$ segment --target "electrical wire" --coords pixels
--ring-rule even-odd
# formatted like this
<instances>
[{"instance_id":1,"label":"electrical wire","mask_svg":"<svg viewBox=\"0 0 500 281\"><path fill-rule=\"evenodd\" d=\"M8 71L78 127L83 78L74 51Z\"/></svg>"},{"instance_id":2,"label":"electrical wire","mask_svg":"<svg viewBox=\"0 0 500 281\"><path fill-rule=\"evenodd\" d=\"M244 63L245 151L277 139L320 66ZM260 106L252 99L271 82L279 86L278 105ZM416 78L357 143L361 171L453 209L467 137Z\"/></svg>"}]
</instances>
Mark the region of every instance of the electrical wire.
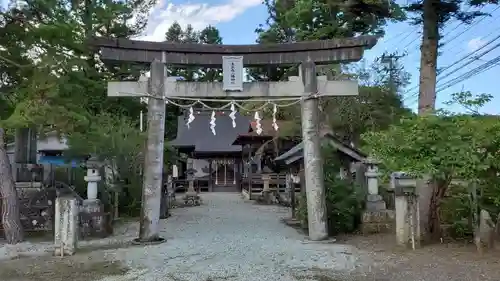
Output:
<instances>
[{"instance_id":1,"label":"electrical wire","mask_svg":"<svg viewBox=\"0 0 500 281\"><path fill-rule=\"evenodd\" d=\"M465 56L457 60L443 69L439 70L438 75L437 83L441 82L440 76L442 77L447 70L456 65L464 61L469 58L469 62L472 59L478 59L489 53L494 50L500 47L500 43L497 44L481 53L474 56L473 55L485 48L500 38L500 34L494 38L490 40L483 45L479 48L469 53ZM451 70L451 72L459 71L460 70L467 65L468 65L468 61L463 64L458 66ZM416 92L411 95L404 98L403 101L416 97L419 94ZM410 92L415 91L413 90L418 89L418 85L406 91L403 95L405 95Z\"/></svg>"},{"instance_id":2,"label":"electrical wire","mask_svg":"<svg viewBox=\"0 0 500 281\"><path fill-rule=\"evenodd\" d=\"M469 79L477 75L493 68L499 65L500 61L500 56L498 56L473 69L461 75L446 82L437 89L436 92L437 93L441 92L459 83Z\"/></svg>"}]
</instances>

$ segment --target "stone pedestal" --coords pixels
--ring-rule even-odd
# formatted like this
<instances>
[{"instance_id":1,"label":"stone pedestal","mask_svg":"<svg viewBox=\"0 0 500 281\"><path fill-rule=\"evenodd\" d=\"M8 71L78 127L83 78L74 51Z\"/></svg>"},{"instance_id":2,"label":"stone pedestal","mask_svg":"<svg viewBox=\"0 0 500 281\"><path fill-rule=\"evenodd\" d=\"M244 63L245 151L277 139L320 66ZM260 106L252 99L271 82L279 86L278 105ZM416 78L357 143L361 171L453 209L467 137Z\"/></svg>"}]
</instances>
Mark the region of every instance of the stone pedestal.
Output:
<instances>
[{"instance_id":1,"label":"stone pedestal","mask_svg":"<svg viewBox=\"0 0 500 281\"><path fill-rule=\"evenodd\" d=\"M200 197L198 193L194 188L194 181L195 180L191 179L187 181L189 182L189 184L188 189L184 197L184 200L185 204L189 204L197 206L200 205Z\"/></svg>"},{"instance_id":2,"label":"stone pedestal","mask_svg":"<svg viewBox=\"0 0 500 281\"><path fill-rule=\"evenodd\" d=\"M65 196L63 197L58 197L55 202L55 220L54 231L55 255L59 256L70 255L74 255L77 249L78 235L78 218L79 210L76 197L70 196Z\"/></svg>"},{"instance_id":3,"label":"stone pedestal","mask_svg":"<svg viewBox=\"0 0 500 281\"><path fill-rule=\"evenodd\" d=\"M384 210L370 211L368 210L363 213L362 218L362 233L367 234L385 233L389 233L393 232L394 227L395 213L393 210Z\"/></svg>"},{"instance_id":4,"label":"stone pedestal","mask_svg":"<svg viewBox=\"0 0 500 281\"><path fill-rule=\"evenodd\" d=\"M372 211L370 212L378 211L382 211L386 210L386 204L381 195L377 194L369 194L367 195L366 204L366 211Z\"/></svg>"},{"instance_id":5,"label":"stone pedestal","mask_svg":"<svg viewBox=\"0 0 500 281\"><path fill-rule=\"evenodd\" d=\"M80 211L80 215L81 225L80 234L82 239L93 237L105 237L109 234L106 230L107 218L103 211L103 207L99 199L87 199L83 201Z\"/></svg>"}]
</instances>

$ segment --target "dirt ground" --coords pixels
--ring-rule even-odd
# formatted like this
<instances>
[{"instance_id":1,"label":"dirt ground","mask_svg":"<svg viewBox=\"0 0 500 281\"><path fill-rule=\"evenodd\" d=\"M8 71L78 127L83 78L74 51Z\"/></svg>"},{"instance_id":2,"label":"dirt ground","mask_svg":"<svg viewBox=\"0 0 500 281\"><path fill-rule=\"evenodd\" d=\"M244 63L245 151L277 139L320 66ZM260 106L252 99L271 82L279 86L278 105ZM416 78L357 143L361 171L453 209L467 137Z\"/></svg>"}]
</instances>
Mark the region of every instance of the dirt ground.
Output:
<instances>
[{"instance_id":1,"label":"dirt ground","mask_svg":"<svg viewBox=\"0 0 500 281\"><path fill-rule=\"evenodd\" d=\"M463 281L477 281L482 280L487 281L500 280L500 250L498 249L479 255L474 245L463 242L455 242L431 245L427 245L415 250L407 249L402 249L396 246L393 235L372 235L367 237L359 236L352 236L340 237L338 242L352 245L365 253L373 260L373 264L367 268L361 268L352 276L354 281L440 281L444 280Z\"/></svg>"},{"instance_id":2,"label":"dirt ground","mask_svg":"<svg viewBox=\"0 0 500 281\"><path fill-rule=\"evenodd\" d=\"M100 280L105 277L114 276L122 276L129 272L129 268L121 263L122 262L107 259L103 251L127 247L131 245L119 244L121 245L108 245L105 247L92 247L81 249L77 255L69 257L58 257L54 256L49 252L36 256L25 256L21 255L13 259L0 261L0 280L5 281L57 281L61 280L76 281L87 281Z\"/></svg>"}]
</instances>

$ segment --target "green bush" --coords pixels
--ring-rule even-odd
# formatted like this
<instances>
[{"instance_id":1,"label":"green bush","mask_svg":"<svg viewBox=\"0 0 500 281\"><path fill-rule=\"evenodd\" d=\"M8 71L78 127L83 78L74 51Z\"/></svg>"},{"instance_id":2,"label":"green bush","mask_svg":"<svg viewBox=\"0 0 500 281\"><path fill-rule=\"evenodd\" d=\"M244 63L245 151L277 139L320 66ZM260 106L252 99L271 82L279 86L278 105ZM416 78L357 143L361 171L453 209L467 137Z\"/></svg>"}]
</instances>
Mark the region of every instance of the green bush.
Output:
<instances>
[{"instance_id":1,"label":"green bush","mask_svg":"<svg viewBox=\"0 0 500 281\"><path fill-rule=\"evenodd\" d=\"M361 204L354 190L353 185L346 180L334 179L335 180L330 180L325 183L326 194L327 216L329 231L330 236L342 233L351 233L357 230L360 223L361 211L362 211ZM297 211L297 218L302 221L304 226L307 226L307 213L306 196L302 195L299 200L299 203Z\"/></svg>"},{"instance_id":2,"label":"green bush","mask_svg":"<svg viewBox=\"0 0 500 281\"><path fill-rule=\"evenodd\" d=\"M324 159L324 167L325 187L327 211L327 217L330 235L335 235L341 233L350 233L357 230L361 220L362 204L362 196L356 193L357 187L350 181L338 178L338 174L340 167L338 159L334 149L330 147L326 147L323 151ZM297 218L302 221L304 226L307 226L307 209L305 193L299 199L297 214Z\"/></svg>"}]
</instances>

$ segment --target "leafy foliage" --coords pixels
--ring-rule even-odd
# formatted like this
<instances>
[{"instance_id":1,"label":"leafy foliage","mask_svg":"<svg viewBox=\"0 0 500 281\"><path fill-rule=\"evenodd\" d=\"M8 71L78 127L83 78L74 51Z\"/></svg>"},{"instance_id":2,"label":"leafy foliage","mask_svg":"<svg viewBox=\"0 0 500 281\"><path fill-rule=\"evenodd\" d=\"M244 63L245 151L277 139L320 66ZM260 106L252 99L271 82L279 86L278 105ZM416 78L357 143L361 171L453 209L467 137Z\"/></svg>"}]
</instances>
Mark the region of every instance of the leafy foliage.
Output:
<instances>
[{"instance_id":1,"label":"leafy foliage","mask_svg":"<svg viewBox=\"0 0 500 281\"><path fill-rule=\"evenodd\" d=\"M340 164L338 160L336 150L330 146L325 146L322 152L325 156L323 170L324 168L325 185L327 212L327 218L330 236L342 233L350 233L358 229L360 221L362 209L362 202L363 198L355 192L358 190L350 181L341 179L339 177ZM298 219L302 221L304 225L307 225L307 209L305 196L299 199L299 205L297 211Z\"/></svg>"},{"instance_id":2,"label":"leafy foliage","mask_svg":"<svg viewBox=\"0 0 500 281\"><path fill-rule=\"evenodd\" d=\"M400 123L389 127L387 131L369 132L363 136L368 149L376 157L381 160L389 171L405 171L420 176L429 174L439 178L447 178L476 179L478 175L484 173L490 169L497 169L500 163L497 159L499 144L498 140L500 121L495 117L460 114L451 115L447 114L440 114L429 116L416 116L402 119Z\"/></svg>"},{"instance_id":3,"label":"leafy foliage","mask_svg":"<svg viewBox=\"0 0 500 281\"><path fill-rule=\"evenodd\" d=\"M489 198L484 197L480 199L483 205L493 206L500 196L500 191L497 177L500 167L499 153L500 149L500 120L495 116L472 114L454 114L444 111L435 115L415 116L402 119L399 123L392 125L386 131L368 132L363 136L366 146L366 150L383 163L386 172L403 171L418 177L430 176L431 180L430 188L433 188L433 197L430 208L429 229L433 235L440 235L440 205L450 188L454 188L450 181L456 179L482 184ZM459 93L454 95L454 101L465 106L479 106L490 98L485 95L480 95L475 98L469 99L471 93Z\"/></svg>"},{"instance_id":4,"label":"leafy foliage","mask_svg":"<svg viewBox=\"0 0 500 281\"><path fill-rule=\"evenodd\" d=\"M0 128L6 128L10 135L17 128L38 127L39 132L57 131L67 136L73 133L87 132L96 148L102 149L99 142L108 138L101 136L97 137L98 128L92 124L96 120L92 116L104 113L119 119L124 116L135 117L145 108L138 100L122 99L118 101L106 98L106 80L111 79L137 79L141 69L135 65L126 64L119 66L105 66L98 60L96 51L88 45L88 38L97 35L115 37L128 37L139 34L144 28L149 9L154 3L148 0L102 1L87 0L80 2L62 0L58 1L28 0L19 8L10 7L0 11L0 67L1 71L0 96ZM11 174L10 169L4 169L3 174ZM18 212L11 212L11 216L18 216ZM127 124L133 128L136 124Z\"/></svg>"},{"instance_id":5,"label":"leafy foliage","mask_svg":"<svg viewBox=\"0 0 500 281\"><path fill-rule=\"evenodd\" d=\"M69 157L74 156L94 155L98 157L101 162L105 164L105 170L109 173L105 175L107 187L105 185L105 190L101 192L101 197L114 198L110 195L115 192L119 192L121 205L119 206L122 212L133 215L138 213L140 207L140 203L142 183L141 171L143 162L143 156L146 138L145 134L137 129L131 121L124 117L118 118L109 114L101 114L92 118L87 132L74 132L68 135L67 139L70 150L64 154Z\"/></svg>"}]
</instances>

